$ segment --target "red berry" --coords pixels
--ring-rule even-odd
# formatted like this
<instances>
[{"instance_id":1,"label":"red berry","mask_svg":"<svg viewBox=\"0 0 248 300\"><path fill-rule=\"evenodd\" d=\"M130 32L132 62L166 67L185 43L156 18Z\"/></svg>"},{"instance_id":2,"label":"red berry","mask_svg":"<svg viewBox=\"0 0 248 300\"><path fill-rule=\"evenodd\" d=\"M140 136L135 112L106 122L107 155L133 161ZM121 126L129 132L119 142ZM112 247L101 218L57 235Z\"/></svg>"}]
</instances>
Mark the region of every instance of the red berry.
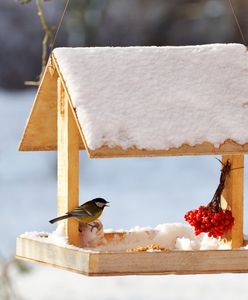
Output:
<instances>
[{"instance_id":1,"label":"red berry","mask_svg":"<svg viewBox=\"0 0 248 300\"><path fill-rule=\"evenodd\" d=\"M198 209L192 210L186 213L184 217L189 224L195 228L195 235L198 235L203 232L207 232L209 236L217 238L217 237L221 236L228 230L233 226L234 222L234 218L233 218L230 210L224 210L226 211L220 210L216 211L215 206L200 206ZM214 211L215 208L215 213Z\"/></svg>"}]
</instances>

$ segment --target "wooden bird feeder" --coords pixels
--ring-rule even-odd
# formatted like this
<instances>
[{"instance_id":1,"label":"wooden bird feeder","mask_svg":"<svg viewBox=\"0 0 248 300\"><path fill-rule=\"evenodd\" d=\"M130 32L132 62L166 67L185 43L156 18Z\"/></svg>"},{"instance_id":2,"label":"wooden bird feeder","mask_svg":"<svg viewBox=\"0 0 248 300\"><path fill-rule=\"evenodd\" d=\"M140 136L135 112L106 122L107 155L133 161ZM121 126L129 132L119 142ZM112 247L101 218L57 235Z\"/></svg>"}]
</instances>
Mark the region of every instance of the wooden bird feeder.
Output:
<instances>
[{"instance_id":1,"label":"wooden bird feeder","mask_svg":"<svg viewBox=\"0 0 248 300\"><path fill-rule=\"evenodd\" d=\"M238 249L244 245L243 234L244 154L248 153L248 138L239 143L234 136L235 126L247 131L248 125L247 113L245 118L239 112L247 109L248 98L247 87L248 56L244 45L227 45L187 47L155 47L56 49L51 56L43 76L20 146L20 151L33 151L58 150L58 216L79 206L79 150L86 150L89 158L144 157L190 155L222 155L223 162L229 159L236 172L231 172L225 187L223 200L230 206L235 223L230 234L227 238L232 244L232 250L145 252L130 253L124 252L88 252L76 247L66 248L20 236L17 240L17 258L39 262L91 276L106 275L159 274L186 274L240 272L248 272L248 251ZM182 122L192 121L189 125L194 127L191 132L197 132L206 117L208 126L204 130L208 131L216 121L210 112L216 113L215 109L219 109L216 128L220 129L222 136L222 142L218 144L209 138L203 140L198 136L195 143L187 143L187 131L184 132L186 142L170 140L170 145L163 149L160 144L155 144L160 139L166 139L167 131L176 132L179 126L183 132L186 125ZM125 113L130 123L142 134L147 134L146 142L155 147L140 144L135 139L139 134L131 138L123 128L108 127L115 115L117 122ZM65 228L69 243L73 245L78 245L78 222L69 218ZM145 113L140 124L135 124L136 114L132 115L132 107L139 106L136 112L149 111L150 115L157 115L156 119L149 118L147 122ZM107 139L106 133L115 129L115 134L122 141L131 140L133 144L126 146ZM208 99L211 103L227 97L228 101L222 108L208 107ZM94 129L95 125L101 128L100 132L101 142L92 141L91 133L97 130L96 139L99 129ZM93 124L94 113L99 112L103 123ZM194 108L200 113L196 124L192 120L195 113ZM230 123L220 123L230 112ZM204 98L199 107L195 108L200 95ZM107 239L121 233L105 234ZM167 126L163 128L164 119L169 119ZM133 103L125 105L131 96ZM141 96L146 97L147 101L140 101ZM181 100L186 102L185 106L180 105ZM161 100L165 105L161 112ZM206 86L203 93L199 87ZM109 96L113 101L108 106ZM114 113L108 114L110 109L114 109ZM235 106L240 108L237 113Z\"/></svg>"}]
</instances>

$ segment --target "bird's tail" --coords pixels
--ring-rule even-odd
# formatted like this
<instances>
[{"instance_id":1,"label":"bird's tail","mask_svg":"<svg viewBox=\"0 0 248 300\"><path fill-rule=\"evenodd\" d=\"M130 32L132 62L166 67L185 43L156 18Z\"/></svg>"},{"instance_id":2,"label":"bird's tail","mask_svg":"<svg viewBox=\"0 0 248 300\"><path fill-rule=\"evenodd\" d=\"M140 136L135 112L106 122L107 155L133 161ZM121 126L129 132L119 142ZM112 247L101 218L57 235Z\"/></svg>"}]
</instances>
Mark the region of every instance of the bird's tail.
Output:
<instances>
[{"instance_id":1,"label":"bird's tail","mask_svg":"<svg viewBox=\"0 0 248 300\"><path fill-rule=\"evenodd\" d=\"M67 214L68 215L64 215L53 219L49 221L51 224L52 224L59 221L66 219L71 217L71 216Z\"/></svg>"}]
</instances>

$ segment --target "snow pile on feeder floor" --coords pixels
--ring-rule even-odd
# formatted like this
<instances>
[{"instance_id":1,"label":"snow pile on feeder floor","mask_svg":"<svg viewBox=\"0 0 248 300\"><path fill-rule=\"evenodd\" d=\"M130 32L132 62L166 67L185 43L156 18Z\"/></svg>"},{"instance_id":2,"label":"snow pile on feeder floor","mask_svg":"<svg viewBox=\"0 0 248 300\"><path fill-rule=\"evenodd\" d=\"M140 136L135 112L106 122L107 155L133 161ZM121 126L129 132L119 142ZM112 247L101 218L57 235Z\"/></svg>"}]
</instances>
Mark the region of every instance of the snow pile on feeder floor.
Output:
<instances>
[{"instance_id":1,"label":"snow pile on feeder floor","mask_svg":"<svg viewBox=\"0 0 248 300\"><path fill-rule=\"evenodd\" d=\"M147 227L141 227L137 226L127 231L121 230L116 231L108 230L103 231L101 227L100 231L97 229L88 227L87 232L84 232L84 243L88 242L91 246L80 248L68 244L66 236L64 234L64 225L60 224L55 231L51 233L43 232L30 232L24 233L21 237L56 245L62 247L84 251L101 252L134 252L145 251L149 252L160 251L183 250L218 250L231 249L230 244L218 238L209 237L207 233L202 233L195 237L194 228L188 225L177 223L168 223L166 224L158 224L155 228Z\"/></svg>"}]
</instances>

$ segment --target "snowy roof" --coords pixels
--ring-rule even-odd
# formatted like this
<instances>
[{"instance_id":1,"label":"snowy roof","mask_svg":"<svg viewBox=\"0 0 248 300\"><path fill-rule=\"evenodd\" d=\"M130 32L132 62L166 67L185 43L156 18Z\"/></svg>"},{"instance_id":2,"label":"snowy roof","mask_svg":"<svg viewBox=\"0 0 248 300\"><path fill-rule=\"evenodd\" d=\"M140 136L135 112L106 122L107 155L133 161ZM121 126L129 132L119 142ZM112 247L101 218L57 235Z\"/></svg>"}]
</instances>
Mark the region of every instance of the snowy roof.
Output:
<instances>
[{"instance_id":1,"label":"snowy roof","mask_svg":"<svg viewBox=\"0 0 248 300\"><path fill-rule=\"evenodd\" d=\"M246 46L238 44L214 44L210 45L177 47L139 47L63 48L55 49L53 53L53 63L66 88L76 113L77 119L86 149L94 156L118 156L153 155L170 155L248 152L248 132L248 58ZM56 80L51 79L57 76L47 71L43 80L43 85L38 92L36 102L43 97L43 102L49 101L57 95L43 96L43 89L48 89L56 89ZM24 140L30 135L27 127L20 150L30 150ZM56 109L52 113L56 120ZM45 108L44 114L50 114ZM34 151L39 146L33 146Z\"/></svg>"}]
</instances>

